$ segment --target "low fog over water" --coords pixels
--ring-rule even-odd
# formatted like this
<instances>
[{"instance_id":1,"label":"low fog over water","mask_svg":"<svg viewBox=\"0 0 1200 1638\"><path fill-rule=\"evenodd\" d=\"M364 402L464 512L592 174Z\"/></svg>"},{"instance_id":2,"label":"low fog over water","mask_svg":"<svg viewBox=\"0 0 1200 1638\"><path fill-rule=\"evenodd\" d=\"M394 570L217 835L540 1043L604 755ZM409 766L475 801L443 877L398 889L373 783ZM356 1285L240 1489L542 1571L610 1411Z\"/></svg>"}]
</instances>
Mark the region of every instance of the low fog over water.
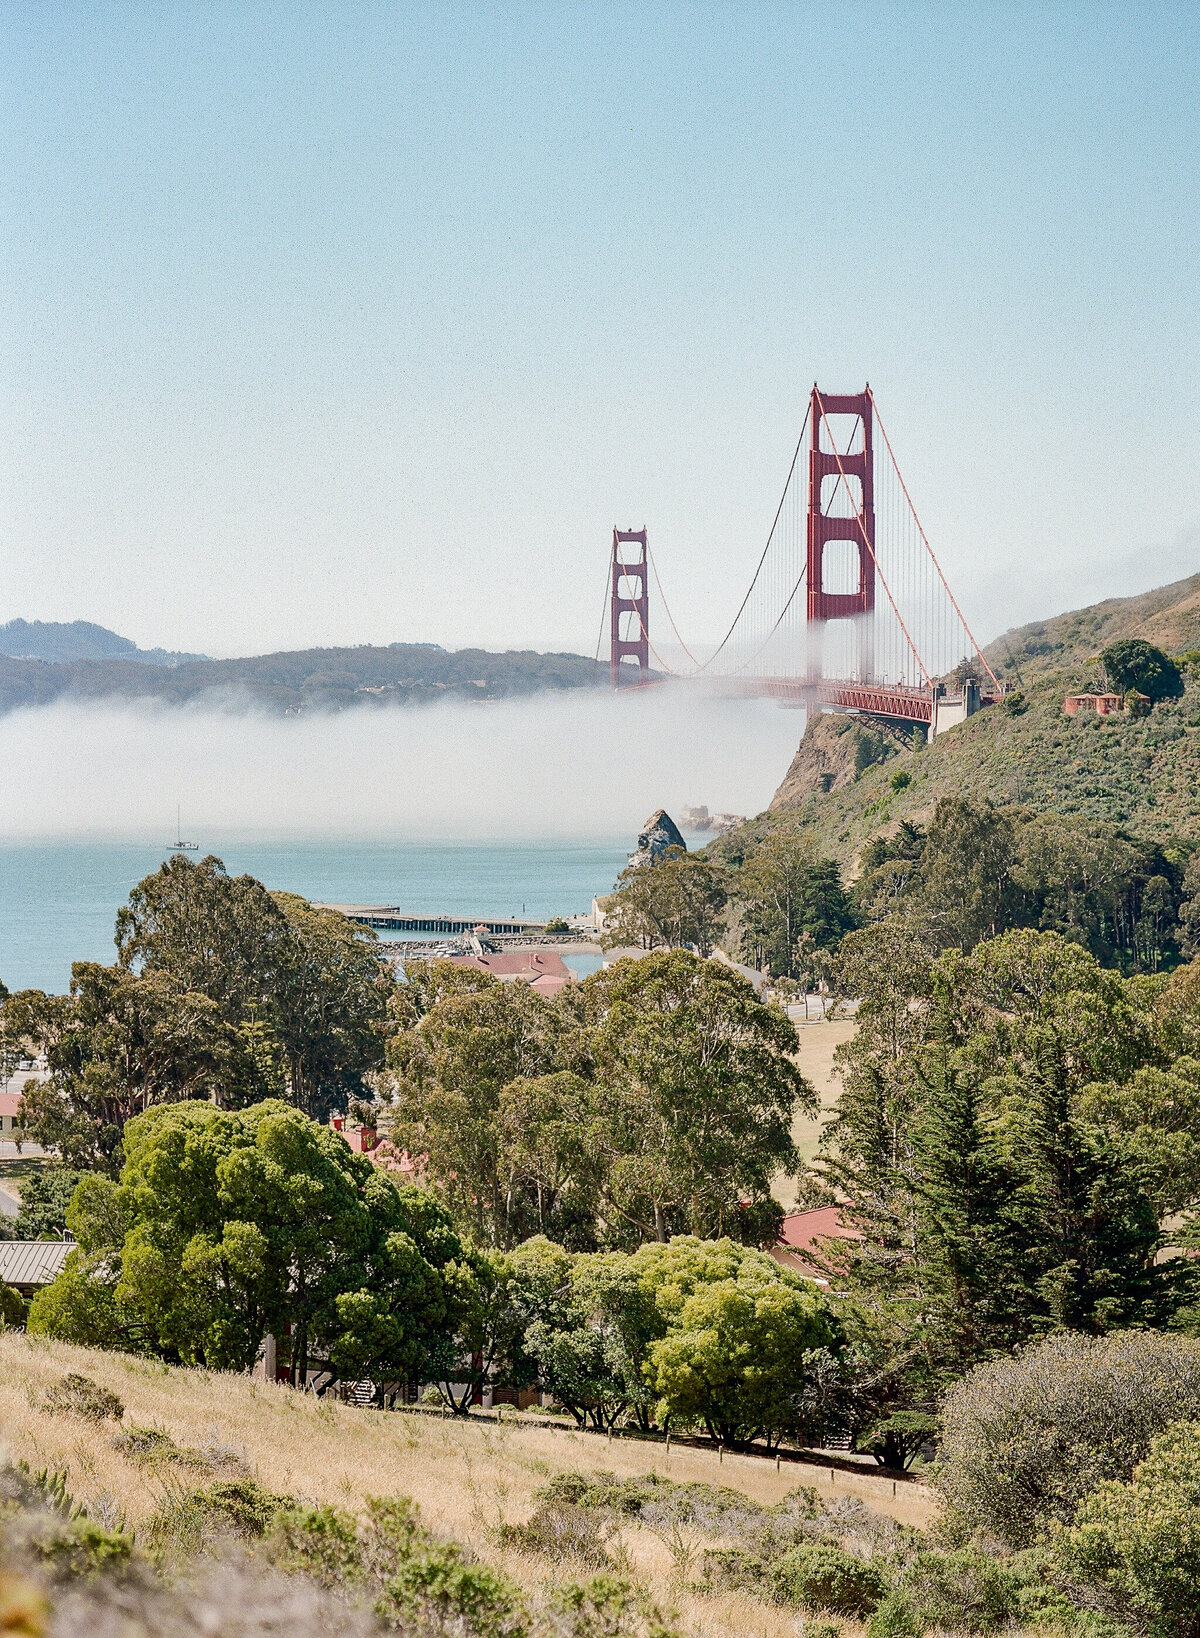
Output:
<instances>
[{"instance_id":1,"label":"low fog over water","mask_svg":"<svg viewBox=\"0 0 1200 1638\"><path fill-rule=\"evenodd\" d=\"M634 832L650 810L692 803L748 815L763 810L786 771L804 724L803 713L768 702L722 699L685 687L664 687L624 695L572 692L519 701L409 708L384 707L293 717L201 708L61 704L0 717L0 834L9 836L98 834L163 837L181 805L185 831L201 833L215 827L303 834L438 837L594 837Z\"/></svg>"}]
</instances>

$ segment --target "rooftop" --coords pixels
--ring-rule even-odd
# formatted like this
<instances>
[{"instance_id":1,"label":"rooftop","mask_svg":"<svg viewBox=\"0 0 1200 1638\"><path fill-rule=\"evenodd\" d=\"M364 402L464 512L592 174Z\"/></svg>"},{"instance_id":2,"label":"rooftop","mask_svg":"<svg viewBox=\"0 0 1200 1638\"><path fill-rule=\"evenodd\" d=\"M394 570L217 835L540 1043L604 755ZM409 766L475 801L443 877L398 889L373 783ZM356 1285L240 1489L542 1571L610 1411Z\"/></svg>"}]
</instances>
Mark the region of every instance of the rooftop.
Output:
<instances>
[{"instance_id":1,"label":"rooftop","mask_svg":"<svg viewBox=\"0 0 1200 1638\"><path fill-rule=\"evenodd\" d=\"M50 1284L62 1269L69 1254L74 1248L74 1241L0 1241L0 1282L17 1287L40 1287Z\"/></svg>"}]
</instances>

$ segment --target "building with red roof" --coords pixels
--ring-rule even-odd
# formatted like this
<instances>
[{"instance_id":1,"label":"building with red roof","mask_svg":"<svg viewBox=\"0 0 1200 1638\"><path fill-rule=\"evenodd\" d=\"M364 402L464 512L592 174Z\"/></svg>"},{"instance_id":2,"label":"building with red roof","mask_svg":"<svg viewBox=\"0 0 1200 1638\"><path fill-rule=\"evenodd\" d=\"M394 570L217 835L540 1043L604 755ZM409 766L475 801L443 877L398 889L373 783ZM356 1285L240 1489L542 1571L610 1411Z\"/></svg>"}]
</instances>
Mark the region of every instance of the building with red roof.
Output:
<instances>
[{"instance_id":1,"label":"building with red roof","mask_svg":"<svg viewBox=\"0 0 1200 1638\"><path fill-rule=\"evenodd\" d=\"M524 982L545 996L553 996L574 977L557 951L526 950L522 951L504 951L479 955L459 955L446 958L455 964L466 965L491 974L501 980Z\"/></svg>"},{"instance_id":2,"label":"building with red roof","mask_svg":"<svg viewBox=\"0 0 1200 1638\"><path fill-rule=\"evenodd\" d=\"M781 1266L821 1284L829 1284L817 1264L822 1246L828 1240L859 1240L863 1238L860 1232L844 1221L841 1206L833 1205L789 1213L783 1219L779 1242L768 1252Z\"/></svg>"}]
</instances>

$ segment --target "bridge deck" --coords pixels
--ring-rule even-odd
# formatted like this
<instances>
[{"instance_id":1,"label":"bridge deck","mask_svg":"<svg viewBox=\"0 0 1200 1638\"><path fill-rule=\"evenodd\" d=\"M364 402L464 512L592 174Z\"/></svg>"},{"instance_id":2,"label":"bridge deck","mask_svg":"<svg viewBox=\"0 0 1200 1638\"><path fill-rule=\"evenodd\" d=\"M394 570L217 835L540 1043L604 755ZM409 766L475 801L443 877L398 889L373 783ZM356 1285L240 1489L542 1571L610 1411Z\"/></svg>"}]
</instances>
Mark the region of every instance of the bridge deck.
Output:
<instances>
[{"instance_id":1,"label":"bridge deck","mask_svg":"<svg viewBox=\"0 0 1200 1638\"><path fill-rule=\"evenodd\" d=\"M929 725L933 715L933 695L931 690L898 685L870 684L838 679L824 679L815 683L791 678L766 678L749 687L766 697L829 708L860 711L897 720Z\"/></svg>"}]
</instances>

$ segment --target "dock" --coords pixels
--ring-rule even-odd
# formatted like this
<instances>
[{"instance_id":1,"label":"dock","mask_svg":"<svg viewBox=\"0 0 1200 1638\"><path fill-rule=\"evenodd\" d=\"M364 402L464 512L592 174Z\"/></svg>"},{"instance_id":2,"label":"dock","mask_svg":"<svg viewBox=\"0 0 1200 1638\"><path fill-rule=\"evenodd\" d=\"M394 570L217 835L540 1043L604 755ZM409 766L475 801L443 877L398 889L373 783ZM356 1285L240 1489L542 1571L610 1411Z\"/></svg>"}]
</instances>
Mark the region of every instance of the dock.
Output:
<instances>
[{"instance_id":1,"label":"dock","mask_svg":"<svg viewBox=\"0 0 1200 1638\"><path fill-rule=\"evenodd\" d=\"M485 915L409 913L397 907L335 904L322 904L314 908L335 910L350 920L380 931L408 932L418 934L453 936L470 933L481 927L493 935L539 935L545 933L546 921L494 917Z\"/></svg>"}]
</instances>

